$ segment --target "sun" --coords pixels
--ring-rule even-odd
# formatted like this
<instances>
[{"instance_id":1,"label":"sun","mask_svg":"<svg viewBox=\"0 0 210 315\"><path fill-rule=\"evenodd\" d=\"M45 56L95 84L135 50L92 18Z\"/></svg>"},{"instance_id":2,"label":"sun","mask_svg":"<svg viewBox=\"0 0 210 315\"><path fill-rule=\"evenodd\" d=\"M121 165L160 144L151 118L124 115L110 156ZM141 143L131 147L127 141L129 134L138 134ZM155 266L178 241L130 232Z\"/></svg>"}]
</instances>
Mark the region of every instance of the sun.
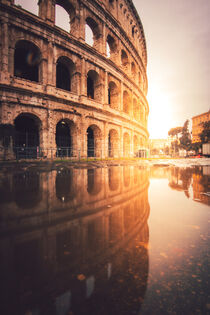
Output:
<instances>
[{"instance_id":1,"label":"sun","mask_svg":"<svg viewBox=\"0 0 210 315\"><path fill-rule=\"evenodd\" d=\"M170 98L167 94L163 93L162 94L160 90L155 87L154 87L150 89L147 97L149 105L150 110L148 122L148 130L150 134L150 138L156 139L163 138L167 138L168 132L171 127L173 127L173 122L171 106Z\"/></svg>"}]
</instances>

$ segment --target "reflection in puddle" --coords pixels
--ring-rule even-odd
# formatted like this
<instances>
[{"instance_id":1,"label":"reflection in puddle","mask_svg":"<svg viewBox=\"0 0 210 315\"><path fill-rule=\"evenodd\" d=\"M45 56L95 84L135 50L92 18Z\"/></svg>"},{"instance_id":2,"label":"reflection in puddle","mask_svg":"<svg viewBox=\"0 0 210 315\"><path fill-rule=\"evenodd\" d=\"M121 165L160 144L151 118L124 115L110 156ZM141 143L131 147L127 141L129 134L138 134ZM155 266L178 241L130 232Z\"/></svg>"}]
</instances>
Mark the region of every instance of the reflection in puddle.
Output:
<instances>
[{"instance_id":1,"label":"reflection in puddle","mask_svg":"<svg viewBox=\"0 0 210 315\"><path fill-rule=\"evenodd\" d=\"M205 314L206 308L205 296L207 291L203 277L206 273L206 257L207 247L205 207L209 204L209 169L200 168L194 169L165 168L157 167L148 169L131 166L88 169L71 168L48 172L24 172L12 175L0 176L0 222L1 226L0 241L1 268L0 273L0 293L2 300L0 306L0 313L5 315L14 314L57 314L140 314L158 314L169 313L190 314L191 308L190 302L183 310L179 298L189 299L189 282L196 280L199 291L193 284L191 290L197 295L197 309ZM181 278L184 274L185 288ZM151 182L149 189L149 177Z\"/></svg>"},{"instance_id":2,"label":"reflection in puddle","mask_svg":"<svg viewBox=\"0 0 210 315\"><path fill-rule=\"evenodd\" d=\"M56 177L56 194L57 198L63 202L67 202L73 199L74 199L75 194L74 189L73 175L73 171L71 170L60 170L62 171L58 171Z\"/></svg>"}]
</instances>

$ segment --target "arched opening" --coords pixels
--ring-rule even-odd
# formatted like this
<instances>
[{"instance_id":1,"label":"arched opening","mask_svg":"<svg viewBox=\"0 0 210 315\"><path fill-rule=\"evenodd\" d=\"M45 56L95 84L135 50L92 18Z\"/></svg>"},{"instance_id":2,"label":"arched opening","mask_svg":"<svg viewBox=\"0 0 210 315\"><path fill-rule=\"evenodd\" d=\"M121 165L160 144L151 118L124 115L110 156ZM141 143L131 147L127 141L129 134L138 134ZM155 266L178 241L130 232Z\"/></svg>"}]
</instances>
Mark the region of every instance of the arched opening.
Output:
<instances>
[{"instance_id":1,"label":"arched opening","mask_svg":"<svg viewBox=\"0 0 210 315\"><path fill-rule=\"evenodd\" d=\"M85 27L85 41L88 45L93 46L94 42L93 35L94 37L92 30L89 25L86 24Z\"/></svg>"},{"instance_id":2,"label":"arched opening","mask_svg":"<svg viewBox=\"0 0 210 315\"><path fill-rule=\"evenodd\" d=\"M135 120L139 121L140 117L140 111L139 104L137 102L136 98L134 98L133 103L133 115L135 119Z\"/></svg>"},{"instance_id":3,"label":"arched opening","mask_svg":"<svg viewBox=\"0 0 210 315\"><path fill-rule=\"evenodd\" d=\"M69 58L62 56L57 60L56 69L56 87L57 87L64 90L71 91L72 89L72 77L75 70L75 65Z\"/></svg>"},{"instance_id":4,"label":"arched opening","mask_svg":"<svg viewBox=\"0 0 210 315\"><path fill-rule=\"evenodd\" d=\"M14 57L14 74L17 78L18 77L32 81L39 82L40 78L39 77L39 66L41 58L41 55L39 50L37 46L30 42L25 40L21 40L16 43Z\"/></svg>"},{"instance_id":5,"label":"arched opening","mask_svg":"<svg viewBox=\"0 0 210 315\"><path fill-rule=\"evenodd\" d=\"M14 122L15 128L14 151L17 159L22 158L36 158L38 157L40 152L39 145L39 132L41 123L37 117L30 114L21 114L16 118Z\"/></svg>"},{"instance_id":6,"label":"arched opening","mask_svg":"<svg viewBox=\"0 0 210 315\"><path fill-rule=\"evenodd\" d=\"M94 99L94 80L89 74L87 77L87 96L90 98Z\"/></svg>"},{"instance_id":7,"label":"arched opening","mask_svg":"<svg viewBox=\"0 0 210 315\"><path fill-rule=\"evenodd\" d=\"M27 172L29 171L13 175L13 187L14 199L18 207L22 208L23 209L30 209L36 207L39 202L40 202L42 194L41 195L40 184L40 174L36 172Z\"/></svg>"},{"instance_id":8,"label":"arched opening","mask_svg":"<svg viewBox=\"0 0 210 315\"><path fill-rule=\"evenodd\" d=\"M75 195L74 185L75 183L73 181L73 171L71 170L60 170L62 171L58 171L56 177L56 196L59 200L63 202L63 203L68 202L74 199Z\"/></svg>"},{"instance_id":9,"label":"arched opening","mask_svg":"<svg viewBox=\"0 0 210 315\"><path fill-rule=\"evenodd\" d=\"M135 31L135 26L133 26L132 29L132 36L134 39Z\"/></svg>"},{"instance_id":10,"label":"arched opening","mask_svg":"<svg viewBox=\"0 0 210 315\"><path fill-rule=\"evenodd\" d=\"M86 20L85 31L85 42L89 45L97 49L98 48L98 42L100 35L100 33L98 25L92 18L88 17Z\"/></svg>"},{"instance_id":11,"label":"arched opening","mask_svg":"<svg viewBox=\"0 0 210 315\"><path fill-rule=\"evenodd\" d=\"M116 43L113 37L109 35L108 34L106 44L107 58L111 58L111 60L116 51Z\"/></svg>"},{"instance_id":12,"label":"arched opening","mask_svg":"<svg viewBox=\"0 0 210 315\"><path fill-rule=\"evenodd\" d=\"M93 70L90 70L87 75L87 97L91 98L92 99L100 100L101 95L100 94L99 86L98 82L99 80L99 76L97 72Z\"/></svg>"},{"instance_id":13,"label":"arched opening","mask_svg":"<svg viewBox=\"0 0 210 315\"><path fill-rule=\"evenodd\" d=\"M106 43L106 54L107 58L110 58L111 56L111 50L109 45L107 41Z\"/></svg>"},{"instance_id":14,"label":"arched opening","mask_svg":"<svg viewBox=\"0 0 210 315\"><path fill-rule=\"evenodd\" d=\"M32 0L28 1L24 0L15 0L15 5L19 6L28 11L36 15L38 15L39 10L38 1L36 0Z\"/></svg>"},{"instance_id":15,"label":"arched opening","mask_svg":"<svg viewBox=\"0 0 210 315\"><path fill-rule=\"evenodd\" d=\"M116 130L113 129L109 131L108 140L108 156L111 157L118 157L119 155L119 139L118 134Z\"/></svg>"},{"instance_id":16,"label":"arched opening","mask_svg":"<svg viewBox=\"0 0 210 315\"><path fill-rule=\"evenodd\" d=\"M131 67L131 72L134 80L136 77L136 67L134 62L132 62Z\"/></svg>"},{"instance_id":17,"label":"arched opening","mask_svg":"<svg viewBox=\"0 0 210 315\"><path fill-rule=\"evenodd\" d=\"M57 4L55 6L55 25L64 30L68 32L70 32L70 16L69 14L61 5Z\"/></svg>"},{"instance_id":18,"label":"arched opening","mask_svg":"<svg viewBox=\"0 0 210 315\"><path fill-rule=\"evenodd\" d=\"M95 150L94 135L93 129L90 126L87 130L87 156L90 157L94 157L95 155Z\"/></svg>"},{"instance_id":19,"label":"arched opening","mask_svg":"<svg viewBox=\"0 0 210 315\"><path fill-rule=\"evenodd\" d=\"M141 109L141 123L144 124L145 122L145 110L142 104Z\"/></svg>"},{"instance_id":20,"label":"arched opening","mask_svg":"<svg viewBox=\"0 0 210 315\"><path fill-rule=\"evenodd\" d=\"M56 138L57 152L57 156L62 157L68 157L72 156L72 144L71 131L69 123L65 120L61 120L56 126Z\"/></svg>"},{"instance_id":21,"label":"arched opening","mask_svg":"<svg viewBox=\"0 0 210 315\"><path fill-rule=\"evenodd\" d=\"M126 66L128 63L128 58L127 54L123 49L121 52L121 62L122 66Z\"/></svg>"},{"instance_id":22,"label":"arched opening","mask_svg":"<svg viewBox=\"0 0 210 315\"><path fill-rule=\"evenodd\" d=\"M61 0L55 0L55 25L59 27L68 32L73 31L74 33L74 25L73 25L75 21L74 16L75 18L75 8L71 1Z\"/></svg>"},{"instance_id":23,"label":"arched opening","mask_svg":"<svg viewBox=\"0 0 210 315\"><path fill-rule=\"evenodd\" d=\"M130 155L130 138L128 134L129 133L125 133L123 139L123 153L124 157L129 157Z\"/></svg>"},{"instance_id":24,"label":"arched opening","mask_svg":"<svg viewBox=\"0 0 210 315\"><path fill-rule=\"evenodd\" d=\"M130 111L131 107L129 93L126 91L124 91L123 94L123 110L126 114L130 114Z\"/></svg>"},{"instance_id":25,"label":"arched opening","mask_svg":"<svg viewBox=\"0 0 210 315\"><path fill-rule=\"evenodd\" d=\"M116 82L111 81L110 83L109 81L108 94L108 104L109 104L111 108L116 109L118 109L119 97L118 89L116 84L114 83Z\"/></svg>"},{"instance_id":26,"label":"arched opening","mask_svg":"<svg viewBox=\"0 0 210 315\"><path fill-rule=\"evenodd\" d=\"M142 104L141 103L140 110L140 120L143 125L144 122L144 108Z\"/></svg>"},{"instance_id":27,"label":"arched opening","mask_svg":"<svg viewBox=\"0 0 210 315\"><path fill-rule=\"evenodd\" d=\"M89 126L86 133L87 135L87 156L90 157L100 157L102 152L101 151L102 147L101 138L101 132L99 128L95 125L90 125L92 126Z\"/></svg>"}]
</instances>

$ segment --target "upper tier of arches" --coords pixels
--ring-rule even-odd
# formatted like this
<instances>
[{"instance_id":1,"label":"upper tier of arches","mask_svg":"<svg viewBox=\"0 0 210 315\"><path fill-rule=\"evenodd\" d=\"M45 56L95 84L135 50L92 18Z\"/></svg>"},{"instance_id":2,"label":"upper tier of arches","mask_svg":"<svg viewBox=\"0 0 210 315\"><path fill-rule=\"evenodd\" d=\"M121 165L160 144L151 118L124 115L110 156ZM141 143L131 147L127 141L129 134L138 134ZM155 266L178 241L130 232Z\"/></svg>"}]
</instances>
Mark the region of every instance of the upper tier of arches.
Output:
<instances>
[{"instance_id":1,"label":"upper tier of arches","mask_svg":"<svg viewBox=\"0 0 210 315\"><path fill-rule=\"evenodd\" d=\"M140 56L144 66L146 68L147 60L146 44L143 27L141 21L132 1L118 0L87 1L69 0L41 0L38 2L35 0L30 0L30 6L28 2L21 0L5 0L23 8L24 9L32 13L37 15L44 20L61 28L72 35L87 42L92 46L101 52L109 55L109 51L116 51L118 44L116 40L114 44L112 35L108 37L107 30L114 30L114 33L119 40L125 39L130 41L130 45L134 47L135 53Z\"/></svg>"}]
</instances>

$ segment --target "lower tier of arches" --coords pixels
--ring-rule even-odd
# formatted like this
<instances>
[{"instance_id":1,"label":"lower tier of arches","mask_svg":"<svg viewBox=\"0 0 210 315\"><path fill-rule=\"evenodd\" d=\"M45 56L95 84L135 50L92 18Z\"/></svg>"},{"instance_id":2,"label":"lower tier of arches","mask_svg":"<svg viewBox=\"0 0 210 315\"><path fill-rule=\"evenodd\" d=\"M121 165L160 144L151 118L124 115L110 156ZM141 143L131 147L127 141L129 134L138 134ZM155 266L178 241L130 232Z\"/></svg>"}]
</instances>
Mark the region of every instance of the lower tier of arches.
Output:
<instances>
[{"instance_id":1,"label":"lower tier of arches","mask_svg":"<svg viewBox=\"0 0 210 315\"><path fill-rule=\"evenodd\" d=\"M5 123L0 124L0 160L28 158L55 158L64 157L80 159L81 158L126 158L140 156L140 152L146 152L147 137L134 129L132 124L124 126L119 122L115 124L111 122L103 121L95 117L80 114L59 112L54 111L50 112L44 112L40 113L38 109L34 110L28 109L21 112L17 109L13 114L10 120Z\"/></svg>"}]
</instances>

